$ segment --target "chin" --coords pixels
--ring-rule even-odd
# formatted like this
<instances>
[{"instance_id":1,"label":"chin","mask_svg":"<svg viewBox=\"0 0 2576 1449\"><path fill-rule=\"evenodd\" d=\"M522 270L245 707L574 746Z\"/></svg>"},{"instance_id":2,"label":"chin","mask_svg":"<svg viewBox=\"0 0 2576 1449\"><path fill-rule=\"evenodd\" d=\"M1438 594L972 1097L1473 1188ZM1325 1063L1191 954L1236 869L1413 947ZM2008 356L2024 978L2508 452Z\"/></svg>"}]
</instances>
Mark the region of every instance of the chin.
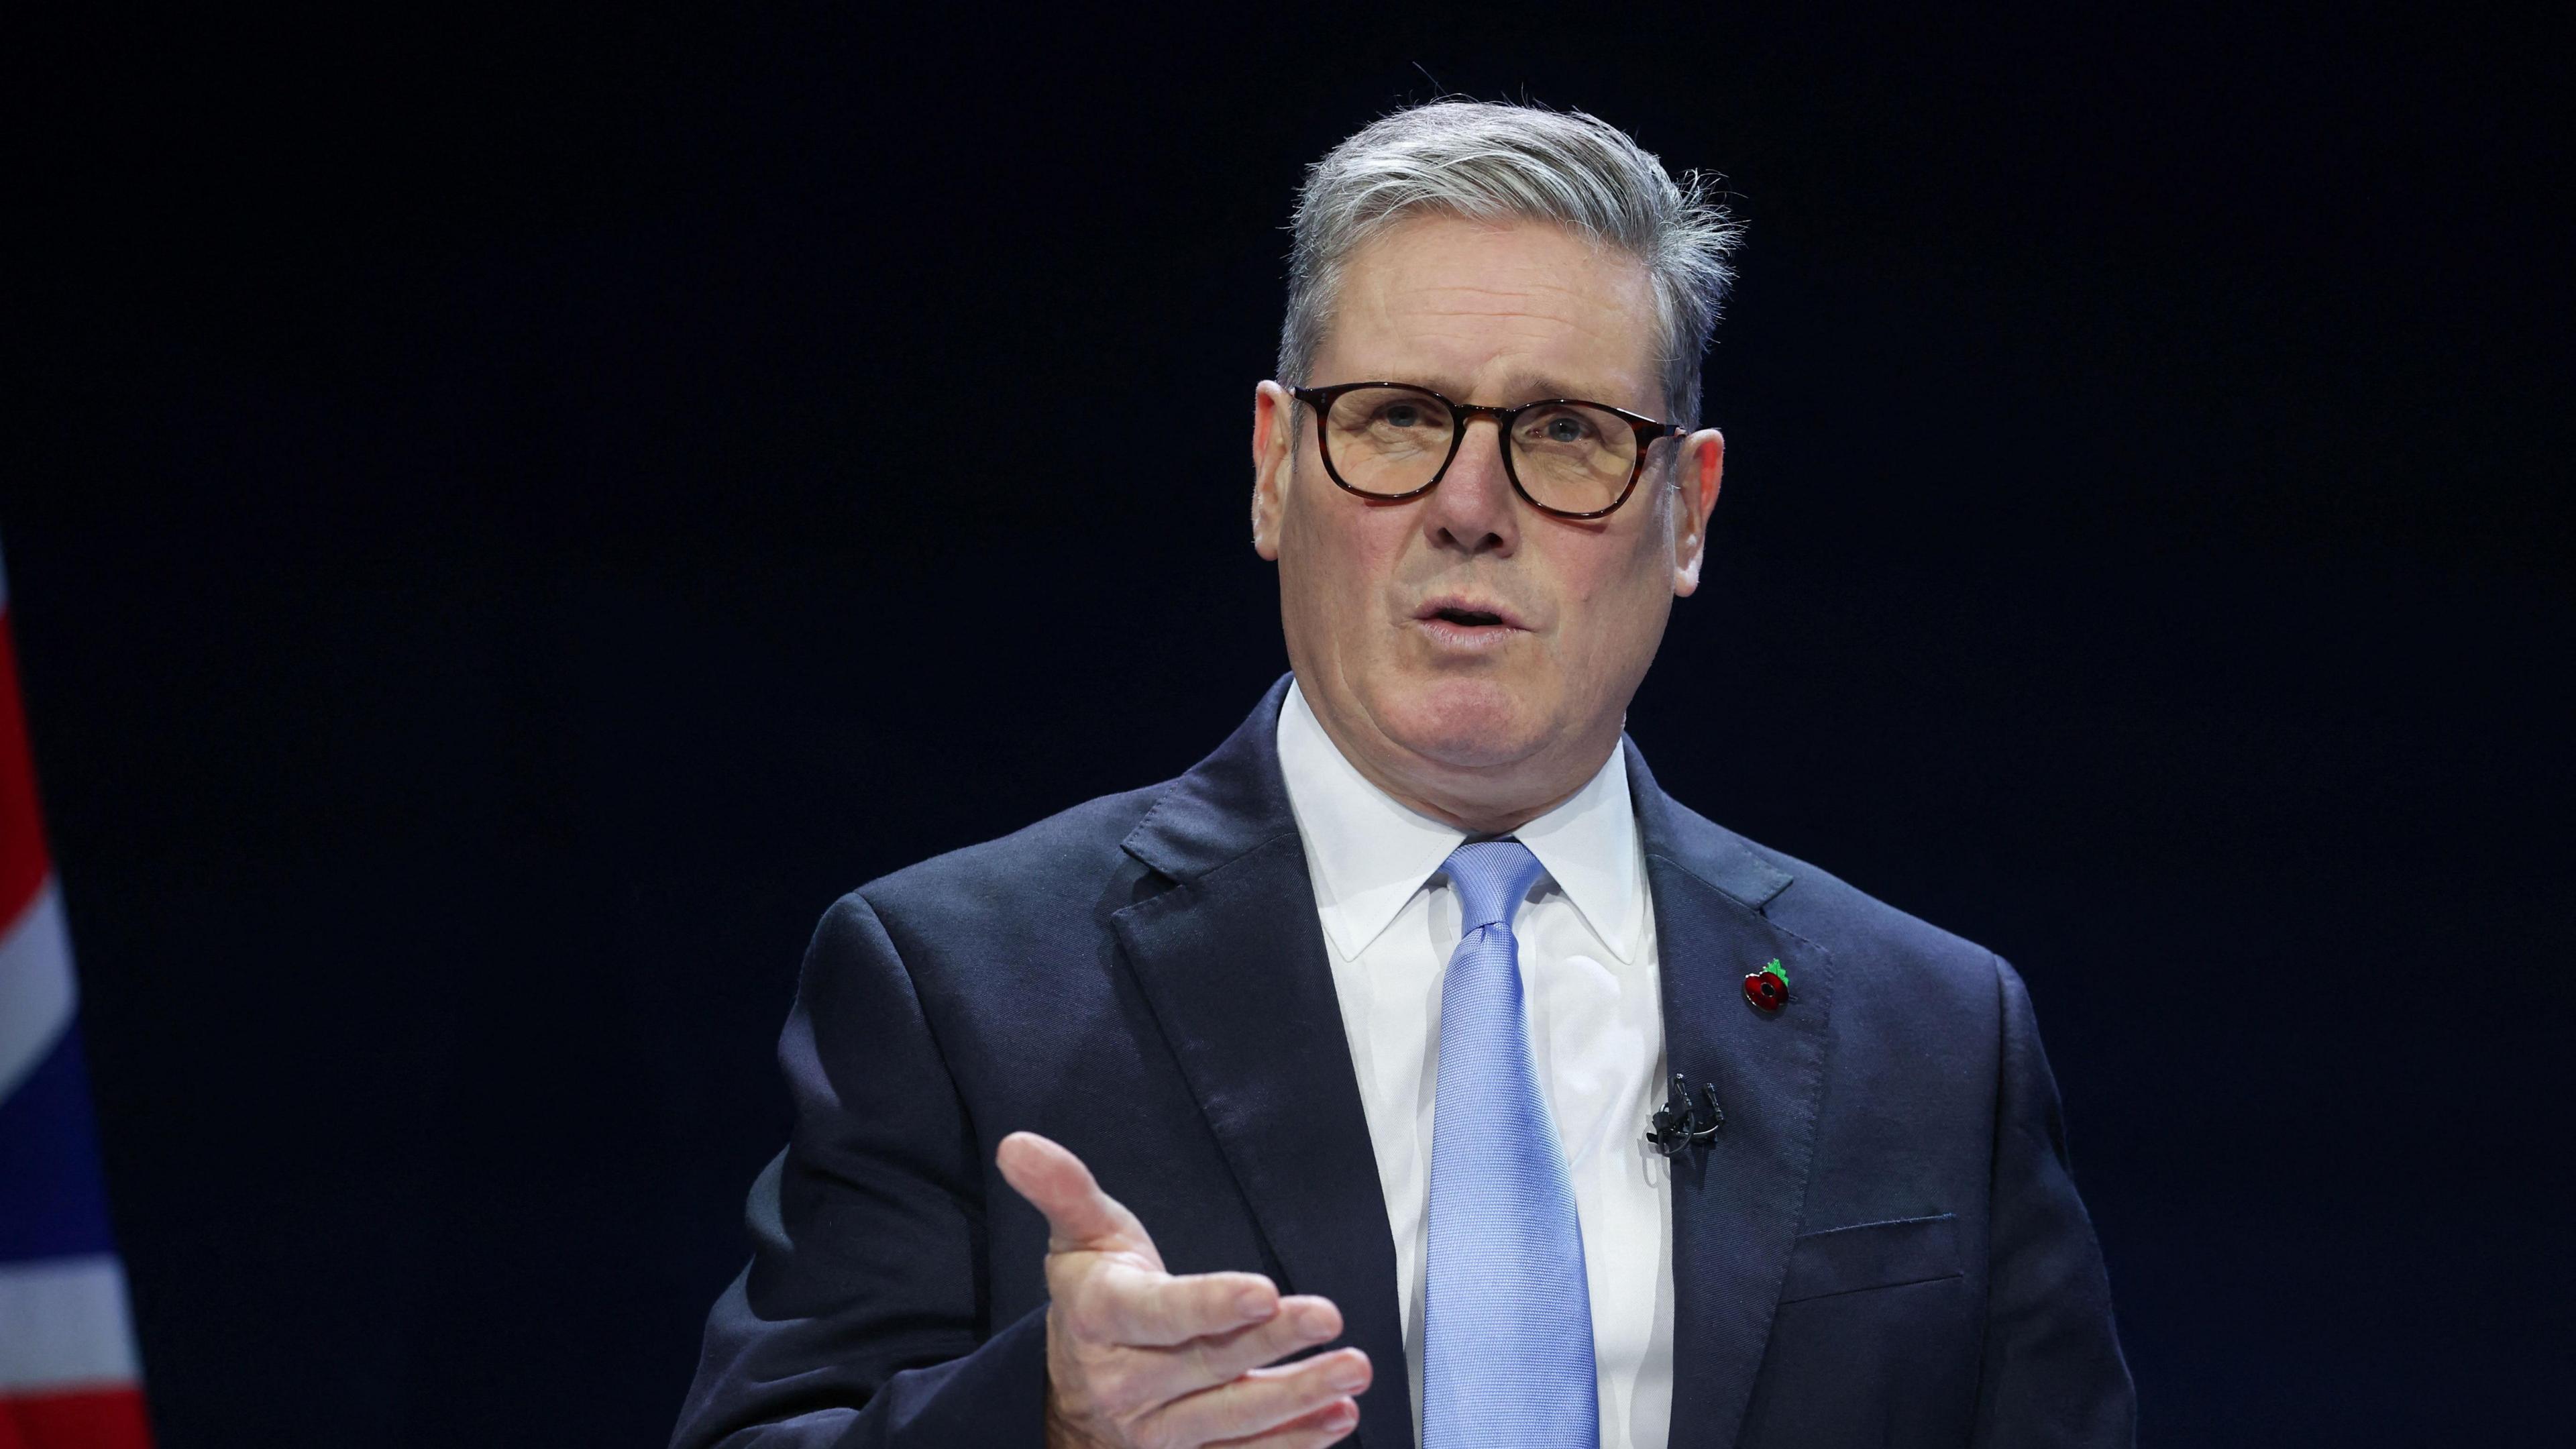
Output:
<instances>
[{"instance_id":1,"label":"chin","mask_svg":"<svg viewBox=\"0 0 2576 1449\"><path fill-rule=\"evenodd\" d=\"M1528 757L1544 745L1543 712L1533 709L1525 691L1517 691L1490 677L1399 681L1380 691L1370 711L1377 728L1393 742L1414 753L1457 769L1477 769L1504 766Z\"/></svg>"}]
</instances>

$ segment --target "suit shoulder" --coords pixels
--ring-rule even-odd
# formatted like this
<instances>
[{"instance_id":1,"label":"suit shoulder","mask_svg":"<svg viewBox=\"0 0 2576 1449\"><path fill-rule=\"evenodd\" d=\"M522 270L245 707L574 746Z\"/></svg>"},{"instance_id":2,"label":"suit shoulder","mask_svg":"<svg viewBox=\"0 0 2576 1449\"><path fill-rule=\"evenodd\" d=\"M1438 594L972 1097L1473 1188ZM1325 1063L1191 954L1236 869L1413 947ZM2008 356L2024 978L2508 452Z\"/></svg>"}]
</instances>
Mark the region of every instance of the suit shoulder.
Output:
<instances>
[{"instance_id":1,"label":"suit shoulder","mask_svg":"<svg viewBox=\"0 0 2576 1449\"><path fill-rule=\"evenodd\" d=\"M1110 877L1131 864L1121 844L1172 782L1167 781L1149 787L1098 797L1044 818L1007 835L938 855L864 884L845 898L862 900L899 935L898 922L926 929L1000 911L1026 918L1047 914L1051 903L1088 909Z\"/></svg>"},{"instance_id":2,"label":"suit shoulder","mask_svg":"<svg viewBox=\"0 0 2576 1449\"><path fill-rule=\"evenodd\" d=\"M1987 1012L1993 1009L2001 963L1993 951L1875 897L1819 866L1748 839L1693 814L1690 818L1759 864L1751 870L1739 863L1732 874L1762 880L1768 893L1756 906L1764 918L1825 948L1841 965L1892 985L1931 987Z\"/></svg>"},{"instance_id":3,"label":"suit shoulder","mask_svg":"<svg viewBox=\"0 0 2576 1449\"><path fill-rule=\"evenodd\" d=\"M1835 962L1845 988L1918 1024L1944 1022L1965 1033L1959 1040L1982 1041L2000 1013L1999 974L2004 969L1993 951L1874 897L1828 871L1778 852L1765 852L1794 879L1765 907L1768 918L1824 946Z\"/></svg>"}]
</instances>

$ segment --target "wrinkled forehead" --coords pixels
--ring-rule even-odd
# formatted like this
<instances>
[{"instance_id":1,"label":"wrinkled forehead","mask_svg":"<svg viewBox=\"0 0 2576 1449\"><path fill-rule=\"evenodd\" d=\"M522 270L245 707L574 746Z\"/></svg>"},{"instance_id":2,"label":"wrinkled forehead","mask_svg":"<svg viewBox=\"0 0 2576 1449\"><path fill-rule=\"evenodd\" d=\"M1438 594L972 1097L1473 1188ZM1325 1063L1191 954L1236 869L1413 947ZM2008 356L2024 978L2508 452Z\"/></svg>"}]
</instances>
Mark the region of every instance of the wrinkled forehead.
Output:
<instances>
[{"instance_id":1,"label":"wrinkled forehead","mask_svg":"<svg viewBox=\"0 0 2576 1449\"><path fill-rule=\"evenodd\" d=\"M1432 214L1405 218L1381 228L1355 248L1344 265L1317 359L1318 382L1385 379L1423 383L1464 401L1513 402L1540 396L1581 396L1651 415L1660 413L1660 346L1653 286L1646 266L1630 253L1553 222L1523 220L1489 221Z\"/></svg>"}]
</instances>

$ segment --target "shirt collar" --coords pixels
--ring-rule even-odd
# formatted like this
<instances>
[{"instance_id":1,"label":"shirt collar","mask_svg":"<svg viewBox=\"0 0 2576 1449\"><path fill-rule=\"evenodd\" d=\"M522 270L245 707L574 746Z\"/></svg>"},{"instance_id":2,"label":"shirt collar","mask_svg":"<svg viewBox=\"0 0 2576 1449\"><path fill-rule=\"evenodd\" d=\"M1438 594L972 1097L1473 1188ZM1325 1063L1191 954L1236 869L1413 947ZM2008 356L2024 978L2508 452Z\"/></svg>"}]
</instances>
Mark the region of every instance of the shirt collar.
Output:
<instances>
[{"instance_id":1,"label":"shirt collar","mask_svg":"<svg viewBox=\"0 0 2576 1449\"><path fill-rule=\"evenodd\" d=\"M1308 857L1322 923L1344 959L1356 959L1391 923L1467 835L1463 831L1408 808L1361 775L1331 740L1294 683L1280 709L1277 749L1291 805ZM1515 831L1606 947L1626 963L1635 957L1645 910L1638 839L1622 753L1617 750L1575 795Z\"/></svg>"}]
</instances>

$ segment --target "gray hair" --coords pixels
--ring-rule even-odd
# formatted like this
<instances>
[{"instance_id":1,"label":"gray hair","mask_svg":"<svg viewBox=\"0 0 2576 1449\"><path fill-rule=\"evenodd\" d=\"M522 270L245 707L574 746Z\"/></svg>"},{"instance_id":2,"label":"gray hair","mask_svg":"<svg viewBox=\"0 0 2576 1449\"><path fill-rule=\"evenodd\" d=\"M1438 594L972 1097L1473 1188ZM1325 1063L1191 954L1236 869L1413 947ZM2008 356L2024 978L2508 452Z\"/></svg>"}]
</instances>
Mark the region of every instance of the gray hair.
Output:
<instances>
[{"instance_id":1,"label":"gray hair","mask_svg":"<svg viewBox=\"0 0 2576 1449\"><path fill-rule=\"evenodd\" d=\"M1337 298L1343 268L1360 245L1399 219L1425 213L1471 218L1551 221L1638 258L1652 279L1667 421L1695 426L1701 401L1701 362L1732 274L1726 262L1743 229L1713 198L1715 178L1693 171L1678 181L1623 131L1586 113L1561 113L1520 105L1441 100L1389 114L1346 139L1310 168L1295 208L1287 309L1277 362L1281 382L1305 386Z\"/></svg>"}]
</instances>

